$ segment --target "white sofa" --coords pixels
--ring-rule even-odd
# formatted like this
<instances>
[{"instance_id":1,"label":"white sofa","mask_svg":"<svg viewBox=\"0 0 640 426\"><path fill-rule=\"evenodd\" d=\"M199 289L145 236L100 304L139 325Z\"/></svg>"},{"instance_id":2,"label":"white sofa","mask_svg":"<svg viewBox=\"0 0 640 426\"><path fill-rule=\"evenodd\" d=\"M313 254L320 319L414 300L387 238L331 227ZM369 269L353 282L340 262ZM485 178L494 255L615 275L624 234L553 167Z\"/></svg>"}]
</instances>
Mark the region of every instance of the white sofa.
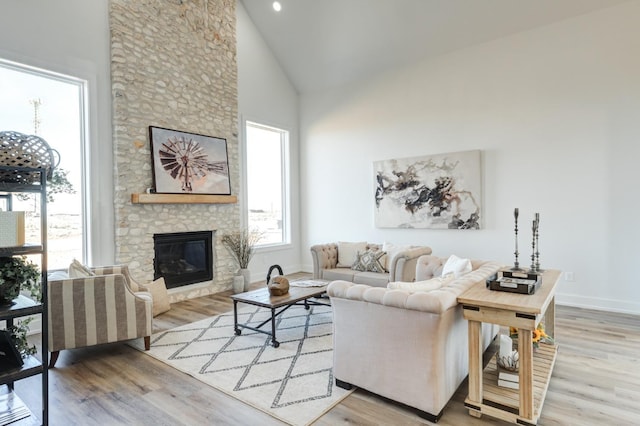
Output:
<instances>
[{"instance_id":1,"label":"white sofa","mask_svg":"<svg viewBox=\"0 0 640 426\"><path fill-rule=\"evenodd\" d=\"M500 268L501 264L496 262L472 261L472 271L448 283L439 289L428 292L412 292L408 290L379 288L343 281L330 282L327 291L333 307L334 347L334 362L333 371L337 386L349 388L353 385L417 409L421 416L435 422L439 419L446 404L468 374L468 326L462 315L462 308L457 302L457 297L477 282L483 282ZM435 256L422 256L417 260L416 280L426 280L439 275L446 260ZM498 326L483 323L484 349L498 332Z\"/></svg>"},{"instance_id":2,"label":"white sofa","mask_svg":"<svg viewBox=\"0 0 640 426\"><path fill-rule=\"evenodd\" d=\"M417 261L420 256L431 254L431 248L426 246L394 247L394 251L387 254L383 260L384 272L360 271L352 269L350 262L346 264L340 264L341 254L339 248L349 244L361 244L363 250L383 250L383 245L371 243L349 243L340 242L314 245L310 249L313 262L313 278L330 281L342 280L379 287L385 287L389 281L414 281Z\"/></svg>"}]
</instances>

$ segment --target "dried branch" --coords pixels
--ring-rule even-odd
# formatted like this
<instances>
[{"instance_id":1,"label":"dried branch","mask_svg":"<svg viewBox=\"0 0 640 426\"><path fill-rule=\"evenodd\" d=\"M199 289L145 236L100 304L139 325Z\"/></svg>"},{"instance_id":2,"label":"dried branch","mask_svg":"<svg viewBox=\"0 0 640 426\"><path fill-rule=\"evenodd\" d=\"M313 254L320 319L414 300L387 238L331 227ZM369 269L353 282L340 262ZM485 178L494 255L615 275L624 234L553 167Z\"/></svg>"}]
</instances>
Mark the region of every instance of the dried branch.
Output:
<instances>
[{"instance_id":1,"label":"dried branch","mask_svg":"<svg viewBox=\"0 0 640 426\"><path fill-rule=\"evenodd\" d=\"M255 244L256 245L262 237L261 233L257 231L244 229L245 230L231 232L223 235L221 240L223 244L229 251L238 264L240 269L244 269L248 268L249 263L254 253Z\"/></svg>"}]
</instances>

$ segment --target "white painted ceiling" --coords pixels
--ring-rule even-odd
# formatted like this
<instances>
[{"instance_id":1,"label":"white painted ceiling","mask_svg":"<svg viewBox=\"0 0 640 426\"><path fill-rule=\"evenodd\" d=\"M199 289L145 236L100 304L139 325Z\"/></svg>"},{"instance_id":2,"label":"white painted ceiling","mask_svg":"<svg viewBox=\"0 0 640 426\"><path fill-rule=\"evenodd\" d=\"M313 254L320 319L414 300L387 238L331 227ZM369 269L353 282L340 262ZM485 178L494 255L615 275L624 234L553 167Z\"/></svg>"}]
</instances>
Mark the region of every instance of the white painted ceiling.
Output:
<instances>
[{"instance_id":1,"label":"white painted ceiling","mask_svg":"<svg viewBox=\"0 0 640 426\"><path fill-rule=\"evenodd\" d=\"M273 0L240 0L297 91L303 93L341 86L388 70L449 52L622 3L630 0L279 0L283 9L276 13L272 7Z\"/></svg>"}]
</instances>

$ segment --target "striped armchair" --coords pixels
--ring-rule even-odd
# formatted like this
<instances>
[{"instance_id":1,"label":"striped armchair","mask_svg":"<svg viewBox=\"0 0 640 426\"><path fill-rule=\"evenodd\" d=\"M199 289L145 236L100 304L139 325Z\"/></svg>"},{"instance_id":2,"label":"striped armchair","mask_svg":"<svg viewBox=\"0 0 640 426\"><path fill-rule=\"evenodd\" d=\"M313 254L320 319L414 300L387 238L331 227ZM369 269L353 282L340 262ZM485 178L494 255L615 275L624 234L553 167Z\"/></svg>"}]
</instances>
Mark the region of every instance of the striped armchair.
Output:
<instances>
[{"instance_id":1,"label":"striped armchair","mask_svg":"<svg viewBox=\"0 0 640 426\"><path fill-rule=\"evenodd\" d=\"M107 267L90 268L95 276L48 281L48 306L49 336L48 343L51 354L49 366L54 368L60 350L84 347L106 343L122 341L143 337L146 350L149 350L152 330L152 298L148 292L140 292L137 283L131 278L127 266L111 266Z\"/></svg>"}]
</instances>

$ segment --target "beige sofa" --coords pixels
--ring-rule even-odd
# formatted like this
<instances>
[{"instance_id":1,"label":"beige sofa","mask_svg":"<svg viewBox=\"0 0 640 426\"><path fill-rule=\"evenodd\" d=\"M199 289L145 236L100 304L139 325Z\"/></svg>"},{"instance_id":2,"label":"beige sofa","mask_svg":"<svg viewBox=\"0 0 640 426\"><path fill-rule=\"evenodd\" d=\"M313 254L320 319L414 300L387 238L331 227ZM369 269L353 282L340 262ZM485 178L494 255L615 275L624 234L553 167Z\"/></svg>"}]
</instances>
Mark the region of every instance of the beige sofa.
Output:
<instances>
[{"instance_id":1,"label":"beige sofa","mask_svg":"<svg viewBox=\"0 0 640 426\"><path fill-rule=\"evenodd\" d=\"M457 297L477 282L483 282L498 270L501 264L494 262L472 261L472 271L451 281L439 289L428 292L410 292L406 290L379 288L342 281L330 282L327 291L333 305L334 349L334 362L333 371L337 386L349 388L353 385L417 409L421 416L435 422L439 419L445 406L468 373L468 358L467 321L463 319L461 306L457 304ZM439 275L446 260L433 256L421 256L417 263L416 280L425 280ZM484 348L488 346L498 329L494 324L483 324Z\"/></svg>"},{"instance_id":2,"label":"beige sofa","mask_svg":"<svg viewBox=\"0 0 640 426\"><path fill-rule=\"evenodd\" d=\"M339 249L344 243L329 243L314 245L310 249L313 262L313 278L331 281L341 280L378 287L385 287L389 281L414 281L417 261L420 256L432 254L431 248L426 246L415 246L403 248L399 247L392 253L385 256L383 260L384 272L359 271L351 268L351 264L343 265L339 264L340 254ZM382 250L383 246L379 244L369 243L363 243L366 250Z\"/></svg>"}]
</instances>

